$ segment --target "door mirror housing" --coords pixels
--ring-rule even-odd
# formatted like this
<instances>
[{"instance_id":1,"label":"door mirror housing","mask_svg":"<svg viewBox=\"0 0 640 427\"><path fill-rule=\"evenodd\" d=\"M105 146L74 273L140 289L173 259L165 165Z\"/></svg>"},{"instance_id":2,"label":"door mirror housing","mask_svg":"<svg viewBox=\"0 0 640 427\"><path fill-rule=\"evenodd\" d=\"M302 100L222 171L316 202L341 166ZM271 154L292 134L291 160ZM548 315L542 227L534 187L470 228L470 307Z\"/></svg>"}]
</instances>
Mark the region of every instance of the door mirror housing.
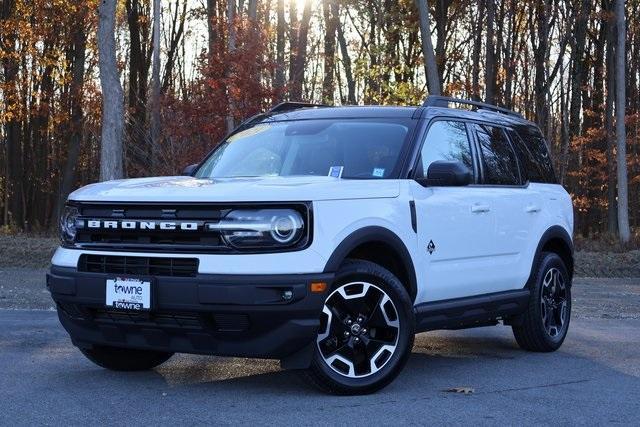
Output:
<instances>
[{"instance_id":1,"label":"door mirror housing","mask_svg":"<svg viewBox=\"0 0 640 427\"><path fill-rule=\"evenodd\" d=\"M183 169L182 174L184 176L193 176L194 173L198 167L198 164L193 164L188 166Z\"/></svg>"},{"instance_id":2,"label":"door mirror housing","mask_svg":"<svg viewBox=\"0 0 640 427\"><path fill-rule=\"evenodd\" d=\"M460 161L449 161L439 160L431 163L428 169L426 178L418 178L417 181L421 186L467 186L473 182L473 176L470 169Z\"/></svg>"}]
</instances>

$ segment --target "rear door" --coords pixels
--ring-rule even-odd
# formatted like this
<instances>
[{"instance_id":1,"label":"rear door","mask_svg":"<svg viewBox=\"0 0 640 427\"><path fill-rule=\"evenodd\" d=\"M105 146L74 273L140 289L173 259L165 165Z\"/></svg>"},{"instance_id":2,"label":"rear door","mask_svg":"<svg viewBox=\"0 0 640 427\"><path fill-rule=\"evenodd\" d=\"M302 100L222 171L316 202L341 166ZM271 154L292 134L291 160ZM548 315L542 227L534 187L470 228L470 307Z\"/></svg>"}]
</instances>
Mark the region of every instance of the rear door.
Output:
<instances>
[{"instance_id":1,"label":"rear door","mask_svg":"<svg viewBox=\"0 0 640 427\"><path fill-rule=\"evenodd\" d=\"M491 280L493 291L502 291L523 288L530 272L531 262L528 253L535 233L542 208L539 192L529 186L526 174L520 169L520 161L509 137L507 129L499 126L478 123L473 125L473 135L476 141L480 159L481 179L477 185L486 189L486 203L490 205L496 221L494 240L495 248L492 261L492 267L486 273L486 280Z\"/></svg>"}]
</instances>

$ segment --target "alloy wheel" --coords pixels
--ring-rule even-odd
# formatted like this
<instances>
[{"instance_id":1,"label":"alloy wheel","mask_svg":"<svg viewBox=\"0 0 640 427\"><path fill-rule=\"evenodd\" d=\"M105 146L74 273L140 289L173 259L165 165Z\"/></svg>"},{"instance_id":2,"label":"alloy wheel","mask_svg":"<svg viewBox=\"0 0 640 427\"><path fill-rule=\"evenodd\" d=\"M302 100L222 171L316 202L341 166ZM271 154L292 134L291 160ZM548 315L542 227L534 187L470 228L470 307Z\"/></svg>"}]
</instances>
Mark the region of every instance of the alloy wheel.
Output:
<instances>
[{"instance_id":1,"label":"alloy wheel","mask_svg":"<svg viewBox=\"0 0 640 427\"><path fill-rule=\"evenodd\" d=\"M326 300L321 317L320 333L317 338L318 349L325 363L336 373L349 378L359 378L373 375L385 366L397 349L400 327L398 312L391 298L379 287L367 282L352 282L340 286L330 294Z\"/></svg>"},{"instance_id":2,"label":"alloy wheel","mask_svg":"<svg viewBox=\"0 0 640 427\"><path fill-rule=\"evenodd\" d=\"M560 271L556 268L550 268L544 277L541 293L541 312L543 325L548 335L553 338L560 336L563 332L564 327L567 321L568 312L567 307L567 291L564 278Z\"/></svg>"}]
</instances>

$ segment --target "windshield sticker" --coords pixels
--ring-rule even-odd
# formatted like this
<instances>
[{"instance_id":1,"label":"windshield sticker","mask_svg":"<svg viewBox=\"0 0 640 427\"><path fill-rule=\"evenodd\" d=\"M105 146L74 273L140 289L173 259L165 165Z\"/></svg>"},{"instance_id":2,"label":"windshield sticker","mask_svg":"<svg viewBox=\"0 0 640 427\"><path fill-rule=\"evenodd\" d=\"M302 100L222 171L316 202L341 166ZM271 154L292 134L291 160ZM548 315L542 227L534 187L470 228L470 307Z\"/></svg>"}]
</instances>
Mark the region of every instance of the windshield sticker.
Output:
<instances>
[{"instance_id":1,"label":"windshield sticker","mask_svg":"<svg viewBox=\"0 0 640 427\"><path fill-rule=\"evenodd\" d=\"M344 166L332 166L329 171L328 176L336 178L341 178L343 173Z\"/></svg>"},{"instance_id":2,"label":"windshield sticker","mask_svg":"<svg viewBox=\"0 0 640 427\"><path fill-rule=\"evenodd\" d=\"M374 168L372 174L373 177L384 177L385 169L383 168Z\"/></svg>"}]
</instances>

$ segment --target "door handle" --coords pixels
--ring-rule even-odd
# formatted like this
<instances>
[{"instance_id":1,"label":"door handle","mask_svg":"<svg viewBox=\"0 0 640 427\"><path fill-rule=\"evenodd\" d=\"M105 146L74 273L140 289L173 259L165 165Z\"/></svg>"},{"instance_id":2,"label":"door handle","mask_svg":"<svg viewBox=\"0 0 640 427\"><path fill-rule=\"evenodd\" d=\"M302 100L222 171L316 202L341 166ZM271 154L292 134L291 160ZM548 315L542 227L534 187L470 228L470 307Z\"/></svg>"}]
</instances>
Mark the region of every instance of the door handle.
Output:
<instances>
[{"instance_id":1,"label":"door handle","mask_svg":"<svg viewBox=\"0 0 640 427\"><path fill-rule=\"evenodd\" d=\"M488 212L490 211L490 207L489 205L485 205L479 204L475 203L477 204L472 205L471 210L471 212L476 213L481 213Z\"/></svg>"},{"instance_id":2,"label":"door handle","mask_svg":"<svg viewBox=\"0 0 640 427\"><path fill-rule=\"evenodd\" d=\"M541 211L541 209L539 206L535 205L530 205L526 207L525 210L528 213L536 213Z\"/></svg>"}]
</instances>

